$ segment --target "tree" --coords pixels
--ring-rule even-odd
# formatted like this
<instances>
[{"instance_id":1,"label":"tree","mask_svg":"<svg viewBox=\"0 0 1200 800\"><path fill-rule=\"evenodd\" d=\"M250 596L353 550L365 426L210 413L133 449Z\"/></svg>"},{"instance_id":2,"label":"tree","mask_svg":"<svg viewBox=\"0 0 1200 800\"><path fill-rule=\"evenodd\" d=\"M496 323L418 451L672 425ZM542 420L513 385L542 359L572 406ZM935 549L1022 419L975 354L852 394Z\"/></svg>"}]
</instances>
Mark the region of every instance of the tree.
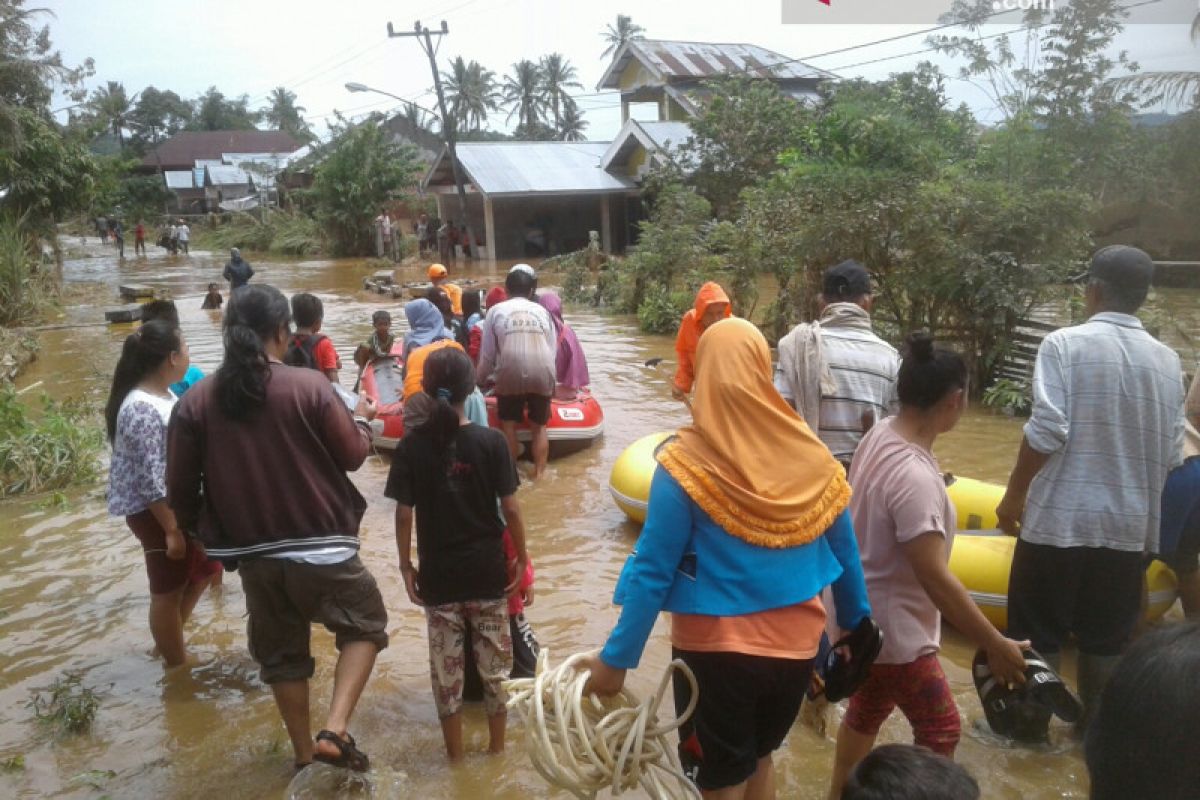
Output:
<instances>
[{"instance_id":1,"label":"tree","mask_svg":"<svg viewBox=\"0 0 1200 800\"><path fill-rule=\"evenodd\" d=\"M566 108L558 129L558 138L563 141L582 141L586 138L584 132L589 123L583 117L583 113L575 103L571 102Z\"/></svg>"},{"instance_id":2,"label":"tree","mask_svg":"<svg viewBox=\"0 0 1200 800\"><path fill-rule=\"evenodd\" d=\"M608 25L601 35L608 44L608 46L601 55L602 59L618 50L630 40L639 40L644 39L644 29L640 26L633 23L629 15L618 14L615 25Z\"/></svg>"},{"instance_id":3,"label":"tree","mask_svg":"<svg viewBox=\"0 0 1200 800\"><path fill-rule=\"evenodd\" d=\"M423 130L430 133L436 133L436 117L410 103L405 105L402 113L405 119L414 129Z\"/></svg>"},{"instance_id":4,"label":"tree","mask_svg":"<svg viewBox=\"0 0 1200 800\"><path fill-rule=\"evenodd\" d=\"M116 81L107 81L104 86L93 90L87 104L88 108L99 123L116 137L119 147L123 152L125 145L124 131L130 127L130 116L133 107L123 85Z\"/></svg>"},{"instance_id":5,"label":"tree","mask_svg":"<svg viewBox=\"0 0 1200 800\"><path fill-rule=\"evenodd\" d=\"M214 85L194 101L194 111L187 128L191 130L250 130L255 128L259 114L248 109L249 98L245 94L234 100L227 99Z\"/></svg>"},{"instance_id":6,"label":"tree","mask_svg":"<svg viewBox=\"0 0 1200 800\"><path fill-rule=\"evenodd\" d=\"M578 74L576 69L567 58L558 53L552 53L541 58L540 65L542 85L543 103L549 106L552 115L554 129L562 131L562 113L575 105L573 100L568 92L570 88L583 89L582 85L578 80Z\"/></svg>"},{"instance_id":7,"label":"tree","mask_svg":"<svg viewBox=\"0 0 1200 800\"><path fill-rule=\"evenodd\" d=\"M1110 80L1105 85L1102 91L1107 96L1132 95L1139 98L1143 107L1158 104L1189 107L1193 109L1200 109L1200 71L1169 71L1136 73ZM1194 17L1190 30L1190 39L1195 44L1200 43L1200 12Z\"/></svg>"},{"instance_id":8,"label":"tree","mask_svg":"<svg viewBox=\"0 0 1200 800\"><path fill-rule=\"evenodd\" d=\"M19 128L16 138L17 146L0 148L0 185L9 190L0 207L0 212L21 220L31 229L43 235L53 236L54 224L70 213L87 208L94 190L97 173L96 162L83 144L64 140L53 124L27 108L16 108L11 112Z\"/></svg>"},{"instance_id":9,"label":"tree","mask_svg":"<svg viewBox=\"0 0 1200 800\"><path fill-rule=\"evenodd\" d=\"M24 9L25 0L0 0L0 148L15 146L23 128L24 118L16 112L21 108L48 117L49 106L57 84L75 103L83 100L82 80L94 73L93 61L89 58L79 67L69 68L64 65L58 51L52 49L48 26L36 27L35 19L38 15L51 13L45 9Z\"/></svg>"},{"instance_id":10,"label":"tree","mask_svg":"<svg viewBox=\"0 0 1200 800\"><path fill-rule=\"evenodd\" d=\"M473 60L467 63L459 56L452 64L451 71L442 75L451 116L460 131L479 131L486 123L489 112L497 110L500 97L497 87L495 73Z\"/></svg>"},{"instance_id":11,"label":"tree","mask_svg":"<svg viewBox=\"0 0 1200 800\"><path fill-rule=\"evenodd\" d=\"M325 231L336 255L365 255L373 252L372 221L382 207L414 187L422 166L413 147L393 143L380 115L374 115L362 123L350 125L339 119L334 128L334 138L326 148L325 158L314 169L312 186L307 193L314 215Z\"/></svg>"},{"instance_id":12,"label":"tree","mask_svg":"<svg viewBox=\"0 0 1200 800\"><path fill-rule=\"evenodd\" d=\"M162 91L153 86L147 86L139 95L135 106L128 116L128 124L132 134L132 143L136 150L144 151L156 146L163 140L182 130L188 123L192 115L192 106L173 91Z\"/></svg>"},{"instance_id":13,"label":"tree","mask_svg":"<svg viewBox=\"0 0 1200 800\"><path fill-rule=\"evenodd\" d=\"M509 112L508 120L516 113L518 122L518 129L531 133L537 130L542 118L543 109L542 78L539 65L527 58L513 64L511 73L505 77L502 93L504 103Z\"/></svg>"},{"instance_id":14,"label":"tree","mask_svg":"<svg viewBox=\"0 0 1200 800\"><path fill-rule=\"evenodd\" d=\"M259 112L259 116L273 128L290 134L299 141L306 143L311 142L315 137L310 127L303 117L306 108L296 105L297 95L282 85L272 90L268 97L268 105Z\"/></svg>"}]
</instances>

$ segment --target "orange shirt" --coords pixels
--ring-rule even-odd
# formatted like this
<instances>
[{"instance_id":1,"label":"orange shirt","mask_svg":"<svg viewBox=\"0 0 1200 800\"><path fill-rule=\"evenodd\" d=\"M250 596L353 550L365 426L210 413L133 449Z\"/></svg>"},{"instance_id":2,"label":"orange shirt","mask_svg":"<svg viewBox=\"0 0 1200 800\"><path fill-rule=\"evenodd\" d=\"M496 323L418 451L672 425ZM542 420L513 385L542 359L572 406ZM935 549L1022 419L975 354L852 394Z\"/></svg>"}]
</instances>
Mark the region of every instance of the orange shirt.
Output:
<instances>
[{"instance_id":1,"label":"orange shirt","mask_svg":"<svg viewBox=\"0 0 1200 800\"><path fill-rule=\"evenodd\" d=\"M462 316L462 301L463 291L461 287L453 283L448 282L444 282L436 285L445 291L451 302L452 306L452 312L456 315Z\"/></svg>"},{"instance_id":2,"label":"orange shirt","mask_svg":"<svg viewBox=\"0 0 1200 800\"><path fill-rule=\"evenodd\" d=\"M820 638L825 626L826 613L819 596L802 603L750 614L725 617L674 613L671 618L671 642L676 649L699 652L734 652L758 656L803 660L815 657L819 648Z\"/></svg>"},{"instance_id":3,"label":"orange shirt","mask_svg":"<svg viewBox=\"0 0 1200 800\"><path fill-rule=\"evenodd\" d=\"M406 369L403 388L405 399L417 393L422 391L423 364L430 354L446 347L454 347L460 350L464 349L458 343L451 339L443 339L415 349L409 354Z\"/></svg>"}]
</instances>

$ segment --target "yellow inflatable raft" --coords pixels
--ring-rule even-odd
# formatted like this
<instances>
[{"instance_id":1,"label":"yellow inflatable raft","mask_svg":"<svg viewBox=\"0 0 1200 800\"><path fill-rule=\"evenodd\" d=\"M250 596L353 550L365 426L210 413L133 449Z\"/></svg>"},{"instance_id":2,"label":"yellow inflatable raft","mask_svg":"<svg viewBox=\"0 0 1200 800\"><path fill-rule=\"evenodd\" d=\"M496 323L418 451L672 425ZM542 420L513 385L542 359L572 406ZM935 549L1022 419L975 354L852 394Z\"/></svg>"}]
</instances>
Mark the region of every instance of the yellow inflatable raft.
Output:
<instances>
[{"instance_id":1,"label":"yellow inflatable raft","mask_svg":"<svg viewBox=\"0 0 1200 800\"><path fill-rule=\"evenodd\" d=\"M960 530L956 535L949 562L950 569L963 583L975 603L992 623L1002 630L1007 626L1007 592L1010 569L1016 540L995 530L998 523L995 510L1004 492L1004 486L962 477L952 477L947 488L948 495L955 506ZM630 519L640 523L645 521L650 483L655 468L654 449L670 434L661 432L641 438L628 447L615 462L610 475L609 490L617 505ZM1146 616L1149 621L1161 617L1174 603L1177 593L1176 575L1160 561L1153 561L1146 571L1147 600Z\"/></svg>"}]
</instances>

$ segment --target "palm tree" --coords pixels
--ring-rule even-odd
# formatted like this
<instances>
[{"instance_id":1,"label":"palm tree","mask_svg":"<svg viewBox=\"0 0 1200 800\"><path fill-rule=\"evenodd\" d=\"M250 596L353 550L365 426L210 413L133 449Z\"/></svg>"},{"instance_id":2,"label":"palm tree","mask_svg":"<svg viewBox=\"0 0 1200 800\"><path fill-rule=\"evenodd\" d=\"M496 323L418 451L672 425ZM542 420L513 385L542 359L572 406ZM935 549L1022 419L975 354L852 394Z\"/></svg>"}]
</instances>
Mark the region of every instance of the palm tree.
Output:
<instances>
[{"instance_id":1,"label":"palm tree","mask_svg":"<svg viewBox=\"0 0 1200 800\"><path fill-rule=\"evenodd\" d=\"M435 133L432 120L435 119L427 115L425 111L410 103L405 105L403 115L406 121L415 129L426 131L430 133Z\"/></svg>"},{"instance_id":2,"label":"palm tree","mask_svg":"<svg viewBox=\"0 0 1200 800\"><path fill-rule=\"evenodd\" d=\"M543 84L541 70L538 64L526 58L513 64L511 73L505 77L502 92L504 105L509 110L508 119L517 114L518 126L530 131L536 129L542 117L543 108L542 88Z\"/></svg>"},{"instance_id":3,"label":"palm tree","mask_svg":"<svg viewBox=\"0 0 1200 800\"><path fill-rule=\"evenodd\" d=\"M498 106L499 96L494 72L483 67L476 60L466 63L460 55L451 65L451 71L442 75L450 108L450 115L455 120L457 129L480 130L486 122L489 111L495 111Z\"/></svg>"},{"instance_id":4,"label":"palm tree","mask_svg":"<svg viewBox=\"0 0 1200 800\"><path fill-rule=\"evenodd\" d=\"M644 39L644 29L640 26L633 23L629 15L618 14L615 27L609 24L601 35L609 45L600 57L604 58L618 50L629 41Z\"/></svg>"},{"instance_id":5,"label":"palm tree","mask_svg":"<svg viewBox=\"0 0 1200 800\"><path fill-rule=\"evenodd\" d=\"M1181 105L1200 110L1200 71L1172 71L1135 73L1108 81L1103 88L1104 94L1110 98L1130 94L1140 97L1143 105L1162 103L1168 105ZM1190 37L1193 44L1200 43L1200 12L1194 17L1190 30Z\"/></svg>"},{"instance_id":6,"label":"palm tree","mask_svg":"<svg viewBox=\"0 0 1200 800\"><path fill-rule=\"evenodd\" d=\"M561 128L562 120L560 109L565 109L569 103L574 103L566 90L573 88L582 89L582 85L577 79L577 70L565 57L558 53L551 53L541 59L540 65L544 102L548 104L551 110L555 129Z\"/></svg>"},{"instance_id":7,"label":"palm tree","mask_svg":"<svg viewBox=\"0 0 1200 800\"><path fill-rule=\"evenodd\" d=\"M302 117L307 108L296 105L297 95L282 85L272 90L268 96L268 105L262 109L261 114L263 119L275 129L290 133L302 140L309 141L314 138L308 124Z\"/></svg>"},{"instance_id":8,"label":"palm tree","mask_svg":"<svg viewBox=\"0 0 1200 800\"><path fill-rule=\"evenodd\" d=\"M93 91L91 98L87 102L88 108L98 121L102 122L106 129L110 130L117 139L120 149L124 151L124 130L129 127L129 117L133 107L122 83L115 81L107 81L106 85Z\"/></svg>"},{"instance_id":9,"label":"palm tree","mask_svg":"<svg viewBox=\"0 0 1200 800\"><path fill-rule=\"evenodd\" d=\"M565 106L561 123L557 128L560 141L581 141L585 140L584 131L589 124L583 117L583 113L575 102L571 101Z\"/></svg>"}]
</instances>

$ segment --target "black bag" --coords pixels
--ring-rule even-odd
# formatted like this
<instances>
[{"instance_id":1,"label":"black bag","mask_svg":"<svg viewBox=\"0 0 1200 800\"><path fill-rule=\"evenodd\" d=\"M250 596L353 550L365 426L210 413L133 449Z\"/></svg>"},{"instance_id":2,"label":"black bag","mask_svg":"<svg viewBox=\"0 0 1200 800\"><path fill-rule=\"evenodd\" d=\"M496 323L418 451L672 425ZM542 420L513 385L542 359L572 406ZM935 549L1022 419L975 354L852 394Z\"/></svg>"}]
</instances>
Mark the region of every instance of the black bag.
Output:
<instances>
[{"instance_id":1,"label":"black bag","mask_svg":"<svg viewBox=\"0 0 1200 800\"><path fill-rule=\"evenodd\" d=\"M327 338L324 334L294 334L291 338L288 348L282 362L291 366L301 367L319 370L315 354L315 349L321 341Z\"/></svg>"}]
</instances>

